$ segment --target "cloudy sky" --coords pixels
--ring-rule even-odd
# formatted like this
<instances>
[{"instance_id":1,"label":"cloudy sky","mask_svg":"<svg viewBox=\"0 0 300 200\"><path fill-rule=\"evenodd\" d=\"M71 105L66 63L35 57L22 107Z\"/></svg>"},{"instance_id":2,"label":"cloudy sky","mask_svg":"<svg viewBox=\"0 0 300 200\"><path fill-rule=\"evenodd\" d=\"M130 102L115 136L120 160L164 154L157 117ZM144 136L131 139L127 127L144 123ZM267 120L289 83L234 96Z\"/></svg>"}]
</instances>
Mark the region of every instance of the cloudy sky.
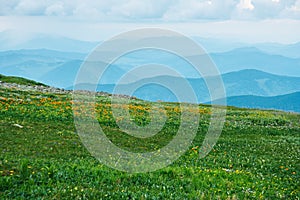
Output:
<instances>
[{"instance_id":1,"label":"cloudy sky","mask_svg":"<svg viewBox=\"0 0 300 200\"><path fill-rule=\"evenodd\" d=\"M34 0L0 0L0 31L12 30L16 30L23 33L23 36L31 32L53 34L60 35L83 40L99 40L107 38L120 32L142 27L155 27L168 28L189 35L205 37L230 38L250 42L261 42L265 41L272 42L291 43L300 41L300 0L109 0Z\"/></svg>"}]
</instances>

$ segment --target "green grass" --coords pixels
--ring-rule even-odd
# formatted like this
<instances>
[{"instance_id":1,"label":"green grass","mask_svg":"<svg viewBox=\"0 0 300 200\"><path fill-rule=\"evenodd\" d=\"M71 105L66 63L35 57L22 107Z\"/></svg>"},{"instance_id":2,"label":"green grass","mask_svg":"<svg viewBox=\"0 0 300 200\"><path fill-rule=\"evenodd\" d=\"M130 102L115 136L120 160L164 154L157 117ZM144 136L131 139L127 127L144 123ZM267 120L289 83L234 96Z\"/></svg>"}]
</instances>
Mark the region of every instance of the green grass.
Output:
<instances>
[{"instance_id":1,"label":"green grass","mask_svg":"<svg viewBox=\"0 0 300 200\"><path fill-rule=\"evenodd\" d=\"M29 80L21 77L9 76L5 76L0 74L0 81L8 83L15 83L21 85L38 86L46 86L45 84L33 81L34 80Z\"/></svg>"},{"instance_id":2,"label":"green grass","mask_svg":"<svg viewBox=\"0 0 300 200\"><path fill-rule=\"evenodd\" d=\"M299 199L300 194L299 187L300 183L299 179L300 115L274 111L251 110L228 107L226 122L221 136L211 152L204 159L199 159L197 153L209 124L210 106L198 106L201 114L200 126L196 137L186 153L171 165L158 171L138 174L130 174L112 169L98 162L85 148L76 133L73 121L72 104L71 96L64 94L54 94L22 91L0 88L0 148L1 152L0 161L0 195L2 199L219 199ZM150 151L161 147L168 143L178 128L179 120L178 104L163 103L168 112L168 119L165 127L158 135L145 140L133 138L121 132L111 115L109 97L98 97L96 107L98 120L106 134L114 143L125 149L138 152ZM154 103L132 100L130 110L132 120L137 124L142 126L148 123L148 111ZM122 109L122 102L120 98L119 108Z\"/></svg>"}]
</instances>

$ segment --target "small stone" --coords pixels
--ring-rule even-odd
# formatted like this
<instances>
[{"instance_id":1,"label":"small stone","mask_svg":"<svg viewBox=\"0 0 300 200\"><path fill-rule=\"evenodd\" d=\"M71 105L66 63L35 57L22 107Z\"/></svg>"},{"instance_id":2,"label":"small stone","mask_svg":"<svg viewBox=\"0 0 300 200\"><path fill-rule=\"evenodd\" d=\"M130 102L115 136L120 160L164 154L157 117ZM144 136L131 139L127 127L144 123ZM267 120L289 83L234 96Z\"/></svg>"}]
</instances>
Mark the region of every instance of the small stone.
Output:
<instances>
[{"instance_id":1,"label":"small stone","mask_svg":"<svg viewBox=\"0 0 300 200\"><path fill-rule=\"evenodd\" d=\"M23 126L18 124L14 124L12 125L19 128L23 128Z\"/></svg>"}]
</instances>

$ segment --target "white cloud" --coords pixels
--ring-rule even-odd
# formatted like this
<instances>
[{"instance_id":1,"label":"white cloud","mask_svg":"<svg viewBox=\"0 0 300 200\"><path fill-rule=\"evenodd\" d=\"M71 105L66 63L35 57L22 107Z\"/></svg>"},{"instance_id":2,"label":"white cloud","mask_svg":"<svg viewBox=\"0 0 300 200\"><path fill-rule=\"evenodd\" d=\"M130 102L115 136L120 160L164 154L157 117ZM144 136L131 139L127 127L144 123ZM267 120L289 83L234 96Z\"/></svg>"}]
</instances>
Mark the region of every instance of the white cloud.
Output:
<instances>
[{"instance_id":1,"label":"white cloud","mask_svg":"<svg viewBox=\"0 0 300 200\"><path fill-rule=\"evenodd\" d=\"M236 0L225 0L221 1L203 0L202 1L196 0L180 0L177 4L173 5L169 10L167 10L163 17L166 20L179 20L184 21L182 20L205 19L203 20L210 19L230 19L231 11L232 13L232 8L235 6Z\"/></svg>"},{"instance_id":2,"label":"white cloud","mask_svg":"<svg viewBox=\"0 0 300 200\"><path fill-rule=\"evenodd\" d=\"M197 36L207 38L217 38L231 41L252 43L263 42L268 42L291 43L299 42L300 28L300 20L283 19L277 20L243 21L237 20L194 22L173 22L167 23L163 22L159 23L150 23L152 24L141 22L133 23L129 22L113 23L108 23L93 21L90 22L74 20L68 17L48 17L50 16L37 17L27 16L23 17L0 16L0 31L10 30L14 30L22 36L27 35L24 33L40 33L48 35L53 35L62 36L75 39L90 41L99 41L107 39L121 32L128 31L134 29L146 27L152 27L165 28L180 32L183 34L190 36Z\"/></svg>"},{"instance_id":3,"label":"white cloud","mask_svg":"<svg viewBox=\"0 0 300 200\"><path fill-rule=\"evenodd\" d=\"M294 0L284 0L279 1L261 0L252 0L255 7L254 11L254 16L259 19L263 18L267 19L278 18L288 18L295 19L295 18L291 16L287 16L283 17L281 14L283 11L292 6L297 2Z\"/></svg>"},{"instance_id":4,"label":"white cloud","mask_svg":"<svg viewBox=\"0 0 300 200\"><path fill-rule=\"evenodd\" d=\"M48 15L62 16L66 15L66 13L64 9L64 4L62 2L58 2L54 4L47 7L45 11L45 14Z\"/></svg>"},{"instance_id":5,"label":"white cloud","mask_svg":"<svg viewBox=\"0 0 300 200\"><path fill-rule=\"evenodd\" d=\"M44 13L45 5L43 1L39 1L25 0L21 0L23 1L19 1L17 5L12 8L13 9L12 12L17 14L24 15L43 15Z\"/></svg>"},{"instance_id":6,"label":"white cloud","mask_svg":"<svg viewBox=\"0 0 300 200\"><path fill-rule=\"evenodd\" d=\"M142 0L129 0L121 4L112 6L111 12L110 14L114 16L117 16L125 18L134 19L147 19L151 18L156 19L161 18L170 5L176 2L177 1L167 0L162 0L158 1L148 0L140 1Z\"/></svg>"},{"instance_id":7,"label":"white cloud","mask_svg":"<svg viewBox=\"0 0 300 200\"><path fill-rule=\"evenodd\" d=\"M211 20L210 19L224 20L233 19L256 19L260 20L267 19L278 19L283 18L296 19L300 18L300 0L162 0L158 1L150 0L109 0L111 1L101 0L96 1L94 0L0 0L0 15L7 16L7 15L44 16L69 16L82 19L90 19L104 21L134 21L132 22L147 20L170 21Z\"/></svg>"},{"instance_id":8,"label":"white cloud","mask_svg":"<svg viewBox=\"0 0 300 200\"><path fill-rule=\"evenodd\" d=\"M239 9L252 10L255 8L251 1L252 0L239 0L241 1L237 4L237 8Z\"/></svg>"},{"instance_id":9,"label":"white cloud","mask_svg":"<svg viewBox=\"0 0 300 200\"><path fill-rule=\"evenodd\" d=\"M13 8L18 4L19 0L13 0L9 1L5 0L0 0L0 15L8 15L13 14L12 12L12 8Z\"/></svg>"},{"instance_id":10,"label":"white cloud","mask_svg":"<svg viewBox=\"0 0 300 200\"><path fill-rule=\"evenodd\" d=\"M298 0L293 4L292 4L284 9L280 14L281 17L287 18L300 19L300 0Z\"/></svg>"}]
</instances>

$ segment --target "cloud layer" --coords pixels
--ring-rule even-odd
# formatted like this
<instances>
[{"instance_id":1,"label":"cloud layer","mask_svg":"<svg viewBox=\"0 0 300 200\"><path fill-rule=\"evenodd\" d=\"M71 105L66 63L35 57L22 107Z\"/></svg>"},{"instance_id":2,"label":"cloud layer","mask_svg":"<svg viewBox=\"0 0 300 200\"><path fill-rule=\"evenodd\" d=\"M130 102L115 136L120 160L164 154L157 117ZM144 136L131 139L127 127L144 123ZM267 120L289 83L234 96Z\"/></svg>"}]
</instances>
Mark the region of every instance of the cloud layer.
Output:
<instances>
[{"instance_id":1,"label":"cloud layer","mask_svg":"<svg viewBox=\"0 0 300 200\"><path fill-rule=\"evenodd\" d=\"M15 0L0 0L0 15L5 16L70 16L81 19L90 19L102 21L141 21L146 20L175 21L198 20L226 20L230 19L241 20L245 19L250 20L277 19L300 19L300 0L162 0L158 1L150 0L112 0L108 1L102 0L98 1L90 0Z\"/></svg>"}]
</instances>

